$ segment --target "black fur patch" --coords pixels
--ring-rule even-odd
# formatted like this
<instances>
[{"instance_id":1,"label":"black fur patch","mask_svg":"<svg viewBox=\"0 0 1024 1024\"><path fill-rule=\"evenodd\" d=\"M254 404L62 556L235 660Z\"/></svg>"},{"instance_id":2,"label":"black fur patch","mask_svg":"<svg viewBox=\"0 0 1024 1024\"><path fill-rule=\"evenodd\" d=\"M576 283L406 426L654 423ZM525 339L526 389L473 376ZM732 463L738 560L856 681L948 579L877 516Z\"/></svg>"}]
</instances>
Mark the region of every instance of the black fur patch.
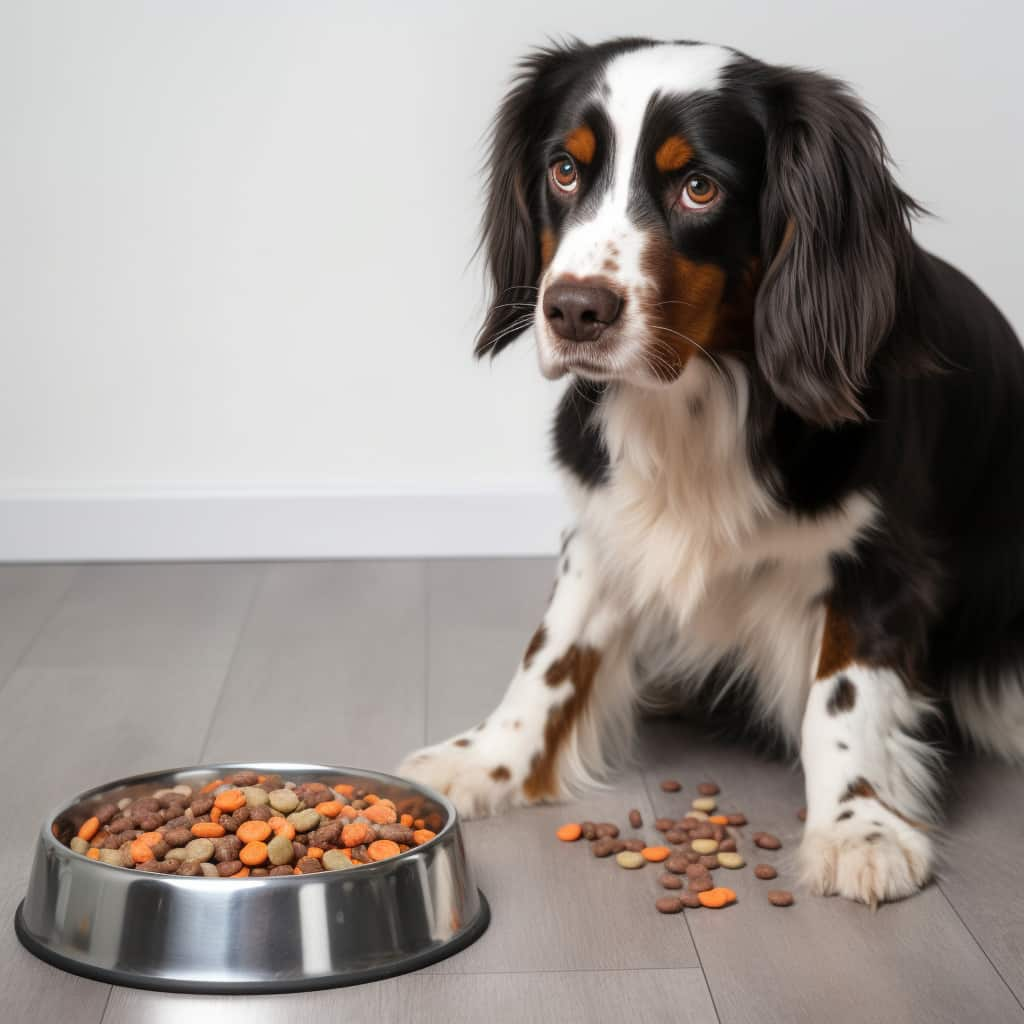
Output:
<instances>
[{"instance_id":1,"label":"black fur patch","mask_svg":"<svg viewBox=\"0 0 1024 1024\"><path fill-rule=\"evenodd\" d=\"M826 704L826 711L831 716L852 710L856 702L856 686L845 676L840 676L836 681L833 691Z\"/></svg>"}]
</instances>

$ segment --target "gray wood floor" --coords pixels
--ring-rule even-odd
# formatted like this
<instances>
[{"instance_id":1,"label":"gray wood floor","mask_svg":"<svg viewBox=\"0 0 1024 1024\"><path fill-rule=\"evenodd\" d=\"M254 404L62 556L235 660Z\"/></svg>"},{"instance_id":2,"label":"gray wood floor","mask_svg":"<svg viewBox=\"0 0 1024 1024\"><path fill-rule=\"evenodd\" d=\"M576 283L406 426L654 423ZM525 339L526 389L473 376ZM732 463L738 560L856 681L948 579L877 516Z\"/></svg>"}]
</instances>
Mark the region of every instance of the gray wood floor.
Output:
<instances>
[{"instance_id":1,"label":"gray wood floor","mask_svg":"<svg viewBox=\"0 0 1024 1024\"><path fill-rule=\"evenodd\" d=\"M647 819L686 806L695 782L710 776L723 785L723 806L747 812L753 826L778 831L787 845L775 858L784 879L799 836L800 776L791 765L761 758L743 745L710 740L694 727L669 719L643 724L640 763L617 784L568 808L540 808L466 826L470 853L495 915L490 930L474 947L421 973L368 986L297 996L204 999L117 989L66 975L33 959L18 945L10 922L25 887L38 814L78 789L129 773L215 759L310 759L390 770L404 751L480 720L498 698L546 600L552 566L546 560L271 564L0 567L0 778L4 828L0 838L0 1021L69 1020L82 1024L189 1019L256 1022L292 1019L599 1021L785 1022L1024 1021L1024 815L1024 773L997 764L962 759L953 775L946 857L940 880L916 898L878 911L803 894L789 911L770 908L750 871L729 874L741 902L730 910L663 917L653 913L657 871L625 872L553 841L556 824L585 817L623 821L626 809L639 806ZM319 709L285 730L278 710L294 703ZM682 796L665 795L656 783L668 775L690 784Z\"/></svg>"}]
</instances>

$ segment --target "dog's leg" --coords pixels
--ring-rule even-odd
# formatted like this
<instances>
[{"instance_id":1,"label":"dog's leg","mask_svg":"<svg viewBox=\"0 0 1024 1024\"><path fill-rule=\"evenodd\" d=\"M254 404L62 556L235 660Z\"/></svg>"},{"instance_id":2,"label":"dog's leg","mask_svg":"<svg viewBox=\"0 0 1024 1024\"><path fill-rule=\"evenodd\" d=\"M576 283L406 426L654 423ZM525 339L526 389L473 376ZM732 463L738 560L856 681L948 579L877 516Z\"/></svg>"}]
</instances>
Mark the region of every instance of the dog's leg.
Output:
<instances>
[{"instance_id":1,"label":"dog's leg","mask_svg":"<svg viewBox=\"0 0 1024 1024\"><path fill-rule=\"evenodd\" d=\"M817 679L811 688L802 725L801 752L807 791L807 826L800 854L804 878L814 892L840 895L872 905L914 894L927 880L933 868L934 846L928 827L938 754L913 734L931 708L907 686L896 669L858 659L850 625L830 612L827 616Z\"/></svg>"},{"instance_id":2,"label":"dog's leg","mask_svg":"<svg viewBox=\"0 0 1024 1024\"><path fill-rule=\"evenodd\" d=\"M448 795L463 815L475 816L493 813L506 807L562 797L600 778L611 754L622 751L631 734L633 700L629 646L629 629L602 585L589 541L579 531L566 537L551 602L499 706L482 723L447 740L409 755L398 769L399 774L420 781Z\"/></svg>"}]
</instances>

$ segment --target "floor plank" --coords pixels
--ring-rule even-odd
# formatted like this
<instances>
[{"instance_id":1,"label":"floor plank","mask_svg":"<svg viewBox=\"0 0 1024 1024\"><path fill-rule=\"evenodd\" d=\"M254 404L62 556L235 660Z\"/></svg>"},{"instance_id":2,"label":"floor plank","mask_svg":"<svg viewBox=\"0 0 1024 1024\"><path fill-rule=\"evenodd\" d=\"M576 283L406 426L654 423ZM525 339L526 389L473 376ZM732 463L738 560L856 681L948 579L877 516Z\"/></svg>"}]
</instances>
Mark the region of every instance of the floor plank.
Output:
<instances>
[{"instance_id":1,"label":"floor plank","mask_svg":"<svg viewBox=\"0 0 1024 1024\"><path fill-rule=\"evenodd\" d=\"M4 722L4 742L0 747L0 776L24 781L4 787L4 813L9 821L26 823L25 829L6 829L0 839L0 917L6 924L0 931L0 1021L52 1020L99 1021L110 987L67 975L36 960L19 946L10 922L26 888L40 816L87 788L136 772L196 763L204 730L222 680L221 670L112 668L54 669L23 666L16 670L0 697L0 722Z\"/></svg>"},{"instance_id":2,"label":"floor plank","mask_svg":"<svg viewBox=\"0 0 1024 1024\"><path fill-rule=\"evenodd\" d=\"M429 636L427 742L434 743L479 721L494 708L509 683L530 638L543 617L555 572L554 559L525 559L447 560L428 563Z\"/></svg>"},{"instance_id":3,"label":"floor plank","mask_svg":"<svg viewBox=\"0 0 1024 1024\"><path fill-rule=\"evenodd\" d=\"M793 860L802 829L794 814L803 801L800 775L789 764L763 760L725 739L713 739L678 721L647 723L643 730L649 795L661 814L680 814L688 806L698 782L709 777L723 788L718 802L724 811L742 810L750 819L739 844L749 866L738 872L719 870L715 875L738 892L738 904L723 911L689 910L686 915L722 1024L744 1024L776 1019L791 1022L940 1021L952 1024L970 1019L1024 1021L1023 1011L935 885L909 900L873 911L845 900L816 898L799 890L794 881ZM783 850L773 854L755 848L748 834L758 830L772 831L784 841ZM767 904L767 888L794 889L798 903L781 910ZM772 862L781 870L777 882L761 882L752 875L753 863ZM680 794L663 794L657 783L667 776L677 777L686 787Z\"/></svg>"},{"instance_id":4,"label":"floor plank","mask_svg":"<svg viewBox=\"0 0 1024 1024\"><path fill-rule=\"evenodd\" d=\"M619 868L613 858L595 859L585 841L565 845L555 838L555 829L565 821L616 821L624 838L636 835L652 842L659 835L652 829L653 813L638 772L621 778L614 791L594 794L568 804L517 810L499 818L465 823L467 849L478 883L492 905L493 921L489 931L469 949L428 969L431 973L482 973L506 970L610 970L695 967L699 964L690 936L679 917L659 915L654 908L658 868L650 865L636 872ZM636 833L627 827L627 810L636 807L643 815L646 828Z\"/></svg>"},{"instance_id":5,"label":"floor plank","mask_svg":"<svg viewBox=\"0 0 1024 1024\"><path fill-rule=\"evenodd\" d=\"M167 995L115 988L102 1024L175 1024L183 1020L214 1020L221 1024L276 1024L294 1020L443 1021L447 1024L478 1024L485 1020L521 1022L525 1024L586 1024L617 1019L643 1021L671 1020L680 1024L712 1024L716 1019L702 973L697 969L587 973L520 973L466 976L410 975L352 989L337 989L304 994L254 997L206 997Z\"/></svg>"},{"instance_id":6,"label":"floor plank","mask_svg":"<svg viewBox=\"0 0 1024 1024\"><path fill-rule=\"evenodd\" d=\"M1019 767L982 759L960 758L951 774L952 802L944 844L944 861L940 873L940 888L1020 1001L1024 1003L1024 890L1021 885L1021 850L1024 846L1024 819L1019 812L1024 803L1024 774Z\"/></svg>"},{"instance_id":7,"label":"floor plank","mask_svg":"<svg viewBox=\"0 0 1024 1024\"><path fill-rule=\"evenodd\" d=\"M91 565L80 570L59 608L24 659L24 664L46 668L161 667L227 669L253 590L266 570L261 565L173 564Z\"/></svg>"},{"instance_id":8,"label":"floor plank","mask_svg":"<svg viewBox=\"0 0 1024 1024\"><path fill-rule=\"evenodd\" d=\"M77 572L75 567L58 565L36 566L22 566L2 565L0 569L0 688L19 661L26 653L39 632L48 620L71 585Z\"/></svg>"},{"instance_id":9,"label":"floor plank","mask_svg":"<svg viewBox=\"0 0 1024 1024\"><path fill-rule=\"evenodd\" d=\"M284 564L270 567L251 608L203 754L203 760L300 760L392 771L403 754L422 743L424 730L425 572L422 563L393 561Z\"/></svg>"}]
</instances>

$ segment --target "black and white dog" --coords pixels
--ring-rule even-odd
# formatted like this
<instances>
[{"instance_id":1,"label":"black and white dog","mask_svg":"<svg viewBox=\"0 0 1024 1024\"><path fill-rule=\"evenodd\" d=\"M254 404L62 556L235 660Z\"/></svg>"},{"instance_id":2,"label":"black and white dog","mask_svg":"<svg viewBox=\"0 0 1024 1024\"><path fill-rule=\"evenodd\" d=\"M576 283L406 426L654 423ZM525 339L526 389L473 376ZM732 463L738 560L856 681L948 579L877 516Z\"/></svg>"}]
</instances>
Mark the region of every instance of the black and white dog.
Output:
<instances>
[{"instance_id":1,"label":"black and white dog","mask_svg":"<svg viewBox=\"0 0 1024 1024\"><path fill-rule=\"evenodd\" d=\"M542 50L528 57L496 120L483 236L495 292L476 352L494 355L532 325L544 376L571 380L554 425L555 452L579 516L566 538L553 598L498 709L476 728L410 756L399 770L443 790L464 813L479 814L572 793L600 775L628 748L638 688L653 678L689 689L735 687L749 695L749 716L768 721L801 752L809 814L800 858L813 889L874 903L911 894L929 878L936 851L927 823L934 820L941 756L921 735L924 724L945 714L975 745L1012 759L1024 755L1024 353L1007 322L970 280L914 244L909 224L917 205L894 183L878 129L854 95L824 75L765 64L722 47L631 39Z\"/></svg>"}]
</instances>

